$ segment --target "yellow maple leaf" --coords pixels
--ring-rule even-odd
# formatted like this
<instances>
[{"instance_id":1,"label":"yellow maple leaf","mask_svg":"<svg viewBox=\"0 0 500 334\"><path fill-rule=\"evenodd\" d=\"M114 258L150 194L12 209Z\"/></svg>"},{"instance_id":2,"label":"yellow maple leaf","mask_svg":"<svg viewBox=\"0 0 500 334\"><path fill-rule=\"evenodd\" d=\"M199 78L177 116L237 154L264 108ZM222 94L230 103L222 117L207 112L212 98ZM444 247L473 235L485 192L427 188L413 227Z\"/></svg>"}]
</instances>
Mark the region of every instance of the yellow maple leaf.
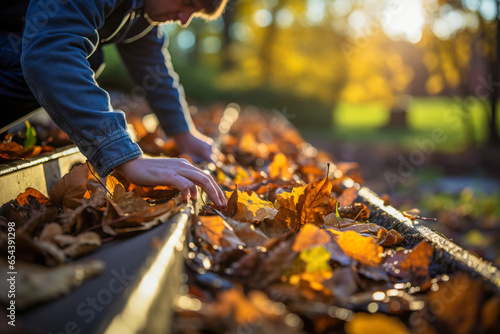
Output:
<instances>
[{"instance_id":1,"label":"yellow maple leaf","mask_svg":"<svg viewBox=\"0 0 500 334\"><path fill-rule=\"evenodd\" d=\"M238 208L236 215L233 217L235 220L252 222L257 221L262 221L266 219L273 219L276 215L278 211L274 207L273 203L263 200L254 192L249 193L247 192L241 192L238 190L238 200L237 204ZM226 195L229 199L233 192L226 192Z\"/></svg>"}]
</instances>

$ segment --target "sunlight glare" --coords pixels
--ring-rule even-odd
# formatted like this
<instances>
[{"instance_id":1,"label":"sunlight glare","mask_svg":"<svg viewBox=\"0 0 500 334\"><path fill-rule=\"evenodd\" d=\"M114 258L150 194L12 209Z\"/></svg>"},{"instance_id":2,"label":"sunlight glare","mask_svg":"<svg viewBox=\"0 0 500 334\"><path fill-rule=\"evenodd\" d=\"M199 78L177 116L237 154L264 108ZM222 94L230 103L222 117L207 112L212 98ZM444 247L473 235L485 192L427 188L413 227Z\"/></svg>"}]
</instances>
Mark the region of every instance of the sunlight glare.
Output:
<instances>
[{"instance_id":1,"label":"sunlight glare","mask_svg":"<svg viewBox=\"0 0 500 334\"><path fill-rule=\"evenodd\" d=\"M417 43L422 38L422 29L425 22L425 15L422 3L422 0L413 0L395 1L388 1L385 13L385 19L382 24L384 30L387 35L394 38L402 37L412 43Z\"/></svg>"}]
</instances>

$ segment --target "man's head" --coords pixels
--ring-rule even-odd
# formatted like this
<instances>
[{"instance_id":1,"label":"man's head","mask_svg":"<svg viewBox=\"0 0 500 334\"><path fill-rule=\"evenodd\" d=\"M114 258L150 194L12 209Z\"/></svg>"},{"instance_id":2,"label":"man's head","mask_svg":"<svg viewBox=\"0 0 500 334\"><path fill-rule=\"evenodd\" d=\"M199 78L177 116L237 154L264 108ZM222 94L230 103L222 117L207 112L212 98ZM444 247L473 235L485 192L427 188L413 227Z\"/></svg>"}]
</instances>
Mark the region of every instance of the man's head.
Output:
<instances>
[{"instance_id":1,"label":"man's head","mask_svg":"<svg viewBox=\"0 0 500 334\"><path fill-rule=\"evenodd\" d=\"M152 21L161 23L164 22L173 22L178 21L183 26L187 26L193 17L200 17L206 20L213 20L220 16L224 10L228 0L144 0L144 8L147 15Z\"/></svg>"}]
</instances>

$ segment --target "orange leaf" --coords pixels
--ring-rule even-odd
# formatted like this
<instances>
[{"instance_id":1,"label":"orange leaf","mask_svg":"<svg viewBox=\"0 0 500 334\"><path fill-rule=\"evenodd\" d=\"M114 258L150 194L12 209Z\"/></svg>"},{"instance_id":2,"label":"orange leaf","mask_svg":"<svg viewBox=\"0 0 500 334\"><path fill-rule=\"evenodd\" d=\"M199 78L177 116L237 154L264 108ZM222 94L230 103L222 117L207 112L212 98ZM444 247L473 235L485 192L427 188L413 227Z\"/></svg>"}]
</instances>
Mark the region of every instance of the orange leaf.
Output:
<instances>
[{"instance_id":1,"label":"orange leaf","mask_svg":"<svg viewBox=\"0 0 500 334\"><path fill-rule=\"evenodd\" d=\"M372 237L365 237L353 231L340 232L333 230L328 230L333 233L340 247L341 247L345 254L362 263L372 266L379 264L382 260L381 255L383 251L383 247L377 244L377 241Z\"/></svg>"},{"instance_id":2,"label":"orange leaf","mask_svg":"<svg viewBox=\"0 0 500 334\"><path fill-rule=\"evenodd\" d=\"M428 275L428 269L434 250L433 246L425 240L417 244L413 249L407 250L400 250L386 258L384 266L391 274L409 280L415 277L421 277L425 279Z\"/></svg>"},{"instance_id":3,"label":"orange leaf","mask_svg":"<svg viewBox=\"0 0 500 334\"><path fill-rule=\"evenodd\" d=\"M326 175L324 178L316 182L310 184L305 188L304 193L300 197L297 206L297 212L300 212L301 224L312 223L318 225L322 225L324 216L333 210L329 205L329 201L331 197L332 184Z\"/></svg>"},{"instance_id":4,"label":"orange leaf","mask_svg":"<svg viewBox=\"0 0 500 334\"><path fill-rule=\"evenodd\" d=\"M219 247L223 247L236 246L244 244L236 235L235 232L227 228L225 224L223 219L219 216L199 216L199 221L196 223L195 228L197 235L204 240L214 246Z\"/></svg>"},{"instance_id":5,"label":"orange leaf","mask_svg":"<svg viewBox=\"0 0 500 334\"><path fill-rule=\"evenodd\" d=\"M345 329L347 334L353 334L372 333L376 334L389 333L396 333L401 334L410 333L410 331L403 323L399 318L393 316L389 316L381 313L369 314L357 312L354 319L346 324Z\"/></svg>"},{"instance_id":6,"label":"orange leaf","mask_svg":"<svg viewBox=\"0 0 500 334\"><path fill-rule=\"evenodd\" d=\"M29 203L28 198L28 196L31 196L35 198L40 204L47 205L51 205L53 204L51 200L44 195L39 191L33 188L29 187L25 189L25 191L17 196L16 199L19 205L23 206Z\"/></svg>"},{"instance_id":7,"label":"orange leaf","mask_svg":"<svg viewBox=\"0 0 500 334\"><path fill-rule=\"evenodd\" d=\"M301 230L298 234L296 238L292 247L293 251L298 252L309 249L313 247L322 245L331 241L331 238L327 231L321 229L315 225L310 224L306 224Z\"/></svg>"},{"instance_id":8,"label":"orange leaf","mask_svg":"<svg viewBox=\"0 0 500 334\"><path fill-rule=\"evenodd\" d=\"M341 195L337 197L337 201L338 201L340 206L344 207L351 206L357 198L358 196L357 190L354 188L348 188L344 190L343 191Z\"/></svg>"}]
</instances>

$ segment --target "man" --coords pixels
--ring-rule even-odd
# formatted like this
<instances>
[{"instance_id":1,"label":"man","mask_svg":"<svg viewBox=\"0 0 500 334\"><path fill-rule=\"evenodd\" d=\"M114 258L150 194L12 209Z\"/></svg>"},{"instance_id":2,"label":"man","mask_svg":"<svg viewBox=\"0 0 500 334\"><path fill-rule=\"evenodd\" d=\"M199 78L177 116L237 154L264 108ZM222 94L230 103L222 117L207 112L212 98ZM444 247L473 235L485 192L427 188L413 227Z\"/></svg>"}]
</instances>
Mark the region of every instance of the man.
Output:
<instances>
[{"instance_id":1,"label":"man","mask_svg":"<svg viewBox=\"0 0 500 334\"><path fill-rule=\"evenodd\" d=\"M20 0L3 2L0 6L0 102L2 113L2 123L9 123L9 117L18 117L31 111L40 104L62 130L66 132L88 159L100 176L107 176L113 169L135 184L146 186L173 185L180 190L185 200L197 197L195 184L204 189L215 204L221 206L226 204L225 196L212 178L183 159L146 157L128 135L123 112L112 109L108 94L95 82L95 73L102 62L101 45L108 43L115 43L126 66L140 91L144 93L151 107L158 117L163 130L174 138L181 152L209 160L212 154L212 141L195 130L188 113L182 92L172 71L169 56L164 46L165 40L158 28L159 23L176 22L185 27L194 16L210 19L220 16L228 0L134 0Z\"/></svg>"}]
</instances>

